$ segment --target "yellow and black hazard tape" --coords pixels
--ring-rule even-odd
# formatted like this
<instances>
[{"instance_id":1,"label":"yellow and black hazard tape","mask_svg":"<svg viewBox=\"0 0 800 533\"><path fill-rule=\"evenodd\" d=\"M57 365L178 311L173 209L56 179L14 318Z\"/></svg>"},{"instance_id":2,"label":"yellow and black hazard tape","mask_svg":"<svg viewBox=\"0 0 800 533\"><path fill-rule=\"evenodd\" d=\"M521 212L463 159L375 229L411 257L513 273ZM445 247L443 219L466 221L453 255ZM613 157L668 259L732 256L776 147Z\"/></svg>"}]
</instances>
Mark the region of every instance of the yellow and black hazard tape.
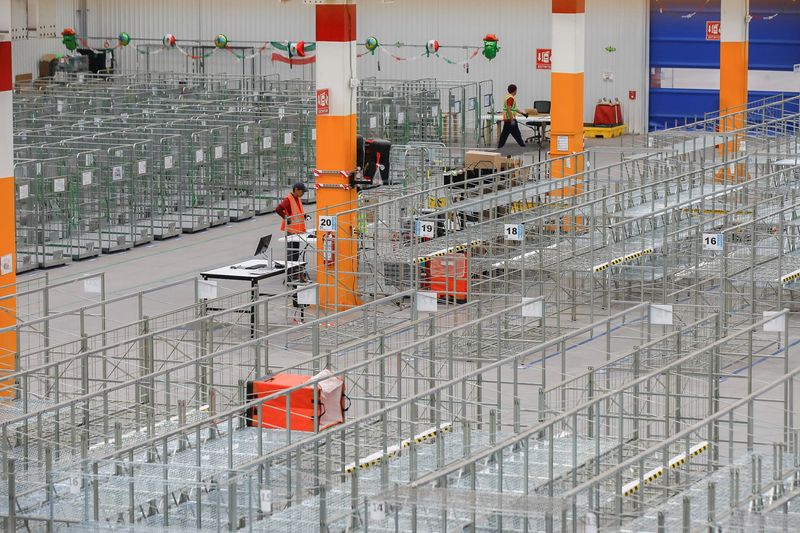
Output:
<instances>
[{"instance_id":1,"label":"yellow and black hazard tape","mask_svg":"<svg viewBox=\"0 0 800 533\"><path fill-rule=\"evenodd\" d=\"M593 272L600 272L606 270L611 266L615 266L625 262L634 260L642 257L645 255L652 254L654 250L651 248L645 248L645 249L620 257L615 258L608 262L601 263L593 267Z\"/></svg>"},{"instance_id":2,"label":"yellow and black hazard tape","mask_svg":"<svg viewBox=\"0 0 800 533\"><path fill-rule=\"evenodd\" d=\"M670 459L668 463L669 469L674 469L683 465L691 459L705 452L709 449L710 445L708 441L704 441L691 447L688 453L683 452ZM665 471L664 467L658 467L649 471L642 476L642 483L649 484L662 477ZM625 497L634 495L642 488L638 479L625 484L622 488L622 493Z\"/></svg>"},{"instance_id":3,"label":"yellow and black hazard tape","mask_svg":"<svg viewBox=\"0 0 800 533\"><path fill-rule=\"evenodd\" d=\"M796 270L786 275L782 276L780 281L785 284L788 283L793 282L799 278L800 278L800 270Z\"/></svg>"},{"instance_id":4,"label":"yellow and black hazard tape","mask_svg":"<svg viewBox=\"0 0 800 533\"><path fill-rule=\"evenodd\" d=\"M484 242L483 240L474 240L469 243L462 243L449 248L437 251L427 256L421 256L416 258L416 263L419 264L430 261L431 258L444 256L453 253L458 253L466 250L470 247L478 246Z\"/></svg>"},{"instance_id":5,"label":"yellow and black hazard tape","mask_svg":"<svg viewBox=\"0 0 800 533\"><path fill-rule=\"evenodd\" d=\"M384 459L392 459L401 455L401 450L409 447L413 444L421 444L431 440L435 440L440 433L447 433L452 431L452 423L444 423L438 428L434 427L416 435L411 439L405 439L401 441L399 445L388 446L385 454L381 451L376 452L359 460L358 465L354 462L347 464L344 468L345 473L350 474L354 472L357 466L360 470L365 470L380 465Z\"/></svg>"}]
</instances>

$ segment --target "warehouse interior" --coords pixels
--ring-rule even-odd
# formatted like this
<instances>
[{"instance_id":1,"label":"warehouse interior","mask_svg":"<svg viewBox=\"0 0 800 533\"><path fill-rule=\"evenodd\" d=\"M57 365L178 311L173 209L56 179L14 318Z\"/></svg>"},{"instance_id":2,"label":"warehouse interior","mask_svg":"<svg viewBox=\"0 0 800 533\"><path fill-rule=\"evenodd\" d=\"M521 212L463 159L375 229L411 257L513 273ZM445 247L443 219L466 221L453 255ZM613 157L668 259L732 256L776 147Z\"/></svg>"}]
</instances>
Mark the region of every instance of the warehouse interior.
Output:
<instances>
[{"instance_id":1,"label":"warehouse interior","mask_svg":"<svg viewBox=\"0 0 800 533\"><path fill-rule=\"evenodd\" d=\"M0 353L0 520L5 531L512 532L789 532L800 530L800 7L795 0L513 0L501 4L466 0L138 0L0 0Z\"/></svg>"}]
</instances>

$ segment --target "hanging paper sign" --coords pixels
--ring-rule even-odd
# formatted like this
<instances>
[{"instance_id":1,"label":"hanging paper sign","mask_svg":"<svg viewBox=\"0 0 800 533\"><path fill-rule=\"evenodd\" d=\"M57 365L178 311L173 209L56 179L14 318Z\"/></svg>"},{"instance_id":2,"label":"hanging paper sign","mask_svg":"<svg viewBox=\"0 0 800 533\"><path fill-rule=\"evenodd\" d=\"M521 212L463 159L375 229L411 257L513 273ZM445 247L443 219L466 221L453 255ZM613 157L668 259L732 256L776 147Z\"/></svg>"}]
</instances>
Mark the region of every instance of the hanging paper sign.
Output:
<instances>
[{"instance_id":1,"label":"hanging paper sign","mask_svg":"<svg viewBox=\"0 0 800 533\"><path fill-rule=\"evenodd\" d=\"M62 113L63 111L63 105L64 107L63 101L59 100L58 102L57 100L57 111L58 113Z\"/></svg>"},{"instance_id":2,"label":"hanging paper sign","mask_svg":"<svg viewBox=\"0 0 800 533\"><path fill-rule=\"evenodd\" d=\"M405 120L405 113L403 112L398 112L397 117L397 123L400 124L404 124Z\"/></svg>"},{"instance_id":3,"label":"hanging paper sign","mask_svg":"<svg viewBox=\"0 0 800 533\"><path fill-rule=\"evenodd\" d=\"M85 162L86 166L91 166L93 163L93 154L86 154L85 158Z\"/></svg>"},{"instance_id":4,"label":"hanging paper sign","mask_svg":"<svg viewBox=\"0 0 800 533\"><path fill-rule=\"evenodd\" d=\"M264 149L268 149L272 147L272 138L270 137L264 137L262 140L262 148Z\"/></svg>"},{"instance_id":5,"label":"hanging paper sign","mask_svg":"<svg viewBox=\"0 0 800 533\"><path fill-rule=\"evenodd\" d=\"M282 120L285 116L285 108L281 107L280 109L279 107L278 114L279 120Z\"/></svg>"},{"instance_id":6,"label":"hanging paper sign","mask_svg":"<svg viewBox=\"0 0 800 533\"><path fill-rule=\"evenodd\" d=\"M196 150L195 155L195 163L199 163L203 162L204 158L204 153L202 149L198 150Z\"/></svg>"},{"instance_id":7,"label":"hanging paper sign","mask_svg":"<svg viewBox=\"0 0 800 533\"><path fill-rule=\"evenodd\" d=\"M139 161L138 164L138 174L141 175L145 174L147 165L146 166L146 161Z\"/></svg>"},{"instance_id":8,"label":"hanging paper sign","mask_svg":"<svg viewBox=\"0 0 800 533\"><path fill-rule=\"evenodd\" d=\"M19 188L19 192L18 194L19 200L27 199L29 196L29 186L27 185L20 185Z\"/></svg>"},{"instance_id":9,"label":"hanging paper sign","mask_svg":"<svg viewBox=\"0 0 800 533\"><path fill-rule=\"evenodd\" d=\"M706 41L720 41L720 28L721 24L720 21L706 21Z\"/></svg>"},{"instance_id":10,"label":"hanging paper sign","mask_svg":"<svg viewBox=\"0 0 800 533\"><path fill-rule=\"evenodd\" d=\"M53 189L54 187L54 192L64 192L65 190L65 180L64 178L54 179Z\"/></svg>"},{"instance_id":11,"label":"hanging paper sign","mask_svg":"<svg viewBox=\"0 0 800 533\"><path fill-rule=\"evenodd\" d=\"M377 127L377 117L373 116L370 116L369 119L369 126L372 130L373 129Z\"/></svg>"},{"instance_id":12,"label":"hanging paper sign","mask_svg":"<svg viewBox=\"0 0 800 533\"><path fill-rule=\"evenodd\" d=\"M173 156L169 155L164 157L164 169L168 170L173 168Z\"/></svg>"},{"instance_id":13,"label":"hanging paper sign","mask_svg":"<svg viewBox=\"0 0 800 533\"><path fill-rule=\"evenodd\" d=\"M91 185L92 181L92 172L90 171L84 171L82 174L82 185L87 186L87 185Z\"/></svg>"},{"instance_id":14,"label":"hanging paper sign","mask_svg":"<svg viewBox=\"0 0 800 533\"><path fill-rule=\"evenodd\" d=\"M524 226L521 224L504 224L504 232L505 240L510 241L522 241L524 233Z\"/></svg>"},{"instance_id":15,"label":"hanging paper sign","mask_svg":"<svg viewBox=\"0 0 800 533\"><path fill-rule=\"evenodd\" d=\"M330 231L332 232L337 230L337 216L319 216L319 229L323 231Z\"/></svg>"},{"instance_id":16,"label":"hanging paper sign","mask_svg":"<svg viewBox=\"0 0 800 533\"><path fill-rule=\"evenodd\" d=\"M214 159L221 159L223 156L223 147L221 146L215 146L214 149Z\"/></svg>"},{"instance_id":17,"label":"hanging paper sign","mask_svg":"<svg viewBox=\"0 0 800 533\"><path fill-rule=\"evenodd\" d=\"M417 220L416 222L415 233L417 237L424 238L433 238L435 233L435 224L431 221L427 221Z\"/></svg>"},{"instance_id":18,"label":"hanging paper sign","mask_svg":"<svg viewBox=\"0 0 800 533\"><path fill-rule=\"evenodd\" d=\"M722 252L724 249L724 234L706 234L704 233L702 237L702 242L703 250Z\"/></svg>"},{"instance_id":19,"label":"hanging paper sign","mask_svg":"<svg viewBox=\"0 0 800 533\"><path fill-rule=\"evenodd\" d=\"M268 489L260 489L259 494L259 506L262 513L266 514L270 514L272 511L272 491Z\"/></svg>"},{"instance_id":20,"label":"hanging paper sign","mask_svg":"<svg viewBox=\"0 0 800 533\"><path fill-rule=\"evenodd\" d=\"M536 49L536 70L551 70L551 63L552 49Z\"/></svg>"},{"instance_id":21,"label":"hanging paper sign","mask_svg":"<svg viewBox=\"0 0 800 533\"><path fill-rule=\"evenodd\" d=\"M311 132L311 138L312 140L316 140L317 138L317 132L316 128L313 128Z\"/></svg>"},{"instance_id":22,"label":"hanging paper sign","mask_svg":"<svg viewBox=\"0 0 800 533\"><path fill-rule=\"evenodd\" d=\"M325 88L326 89L318 89L316 92L316 115L328 115L330 110L329 89Z\"/></svg>"},{"instance_id":23,"label":"hanging paper sign","mask_svg":"<svg viewBox=\"0 0 800 533\"><path fill-rule=\"evenodd\" d=\"M286 132L284 135L284 145L288 145L292 144L293 140L293 132Z\"/></svg>"},{"instance_id":24,"label":"hanging paper sign","mask_svg":"<svg viewBox=\"0 0 800 533\"><path fill-rule=\"evenodd\" d=\"M240 154L245 155L243 154L247 154L249 149L248 144L249 143L245 141L240 144Z\"/></svg>"},{"instance_id":25,"label":"hanging paper sign","mask_svg":"<svg viewBox=\"0 0 800 533\"><path fill-rule=\"evenodd\" d=\"M117 181L122 180L123 176L123 168L120 166L114 166L112 170L112 179L113 181Z\"/></svg>"}]
</instances>

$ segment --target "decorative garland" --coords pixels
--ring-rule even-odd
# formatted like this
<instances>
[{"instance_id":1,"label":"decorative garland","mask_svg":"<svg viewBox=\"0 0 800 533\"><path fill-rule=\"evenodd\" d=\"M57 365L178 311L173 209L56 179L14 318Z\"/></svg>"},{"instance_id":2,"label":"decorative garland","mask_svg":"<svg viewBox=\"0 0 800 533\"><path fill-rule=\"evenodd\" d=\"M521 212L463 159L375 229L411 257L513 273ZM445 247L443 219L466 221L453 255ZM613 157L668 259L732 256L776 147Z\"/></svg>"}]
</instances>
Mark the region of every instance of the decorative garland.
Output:
<instances>
[{"instance_id":1,"label":"decorative garland","mask_svg":"<svg viewBox=\"0 0 800 533\"><path fill-rule=\"evenodd\" d=\"M226 35L220 33L216 35L213 42L214 47L205 53L194 54L181 46L173 34L165 34L160 45L144 44L133 46L137 53L144 55L155 55L174 48L188 58L196 61L205 59L217 52L228 52L238 61L249 60L267 53L271 51L270 60L292 66L316 63L316 56L308 54L316 51L316 43L300 41L266 41L251 54L246 54L230 47L230 43ZM421 53L407 57L390 52L374 37L369 37L364 44L366 51L357 54L358 59L368 55L374 55L377 50L396 61L414 61L423 57L427 58L434 57L442 60L447 64L464 66L469 72L469 63L481 53L490 61L496 57L500 49L498 45L499 39L493 34L487 34L483 39L483 46L472 49L468 58L462 61L454 60L440 54L440 45L437 39L430 39L422 48ZM127 47L133 41L127 32L119 33L117 45L111 46L107 40L101 48L94 48L84 39L78 36L72 28L65 28L62 34L62 41L69 51L76 50L79 43L86 48L96 52L105 52ZM399 50L406 47L419 49L420 45L408 45L397 41L393 46ZM378 59L378 71L381 63Z\"/></svg>"}]
</instances>

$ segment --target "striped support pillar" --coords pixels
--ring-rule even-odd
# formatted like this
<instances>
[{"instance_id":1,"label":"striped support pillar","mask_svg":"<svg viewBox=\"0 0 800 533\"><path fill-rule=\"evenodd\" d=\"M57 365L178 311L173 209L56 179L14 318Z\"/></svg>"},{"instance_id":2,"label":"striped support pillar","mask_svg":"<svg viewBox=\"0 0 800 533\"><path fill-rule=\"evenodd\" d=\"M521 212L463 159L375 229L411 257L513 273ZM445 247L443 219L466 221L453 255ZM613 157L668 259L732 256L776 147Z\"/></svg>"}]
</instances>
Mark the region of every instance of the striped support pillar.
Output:
<instances>
[{"instance_id":1,"label":"striped support pillar","mask_svg":"<svg viewBox=\"0 0 800 533\"><path fill-rule=\"evenodd\" d=\"M722 117L720 128L724 133L743 129L746 124L746 107L748 95L748 42L749 0L721 0L720 35L720 113ZM743 134L728 135L728 141L722 149L732 158L745 146ZM729 178L734 179L745 176L746 170L743 164L728 168Z\"/></svg>"},{"instance_id":2,"label":"striped support pillar","mask_svg":"<svg viewBox=\"0 0 800 533\"><path fill-rule=\"evenodd\" d=\"M584 145L583 130L584 94L585 0L552 0L552 45L551 78L551 158L582 153ZM558 180L582 172L584 163L582 155L576 155L552 163L551 175ZM577 183L552 192L553 196L568 197L582 193L582 185ZM579 229L583 222L580 216L573 221L570 217L565 217L561 222L561 227L565 232Z\"/></svg>"},{"instance_id":3,"label":"striped support pillar","mask_svg":"<svg viewBox=\"0 0 800 533\"><path fill-rule=\"evenodd\" d=\"M316 123L316 196L318 216L334 215L357 208L357 190L349 188L347 174L356 168L356 95L353 82L356 78L356 0L327 0L316 6L316 79L318 99ZM319 306L330 309L347 308L361 303L358 295L356 215L352 212L338 216L335 237L318 232L317 281L321 285ZM321 105L320 94L327 95L325 105Z\"/></svg>"},{"instance_id":4,"label":"striped support pillar","mask_svg":"<svg viewBox=\"0 0 800 533\"><path fill-rule=\"evenodd\" d=\"M0 329L16 325L16 300L3 298L15 293L16 289L15 197L15 191L13 173L13 145L12 126L13 122L12 103L12 53L10 37L10 1L0 0L0 121L4 126L0 127ZM0 376L14 370L17 345L14 330L0 334ZM13 396L13 391L0 389L0 397Z\"/></svg>"}]
</instances>

